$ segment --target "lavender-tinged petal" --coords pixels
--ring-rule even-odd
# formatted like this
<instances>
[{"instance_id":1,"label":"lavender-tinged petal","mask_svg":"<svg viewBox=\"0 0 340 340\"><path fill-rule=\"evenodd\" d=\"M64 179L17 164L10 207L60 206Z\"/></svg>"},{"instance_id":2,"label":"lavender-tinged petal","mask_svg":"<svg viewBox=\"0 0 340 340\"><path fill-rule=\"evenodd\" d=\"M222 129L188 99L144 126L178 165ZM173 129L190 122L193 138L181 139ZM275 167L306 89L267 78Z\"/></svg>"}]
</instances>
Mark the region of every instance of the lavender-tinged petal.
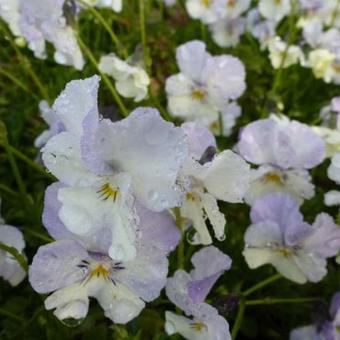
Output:
<instances>
[{"instance_id":1,"label":"lavender-tinged petal","mask_svg":"<svg viewBox=\"0 0 340 340\"><path fill-rule=\"evenodd\" d=\"M76 242L72 240L60 240L53 243L40 247L37 252L29 269L29 280L34 290L35 290L39 293L48 293L81 281L86 275L82 269L78 267L82 260L86 260L88 258L88 254L86 250Z\"/></svg>"}]
</instances>

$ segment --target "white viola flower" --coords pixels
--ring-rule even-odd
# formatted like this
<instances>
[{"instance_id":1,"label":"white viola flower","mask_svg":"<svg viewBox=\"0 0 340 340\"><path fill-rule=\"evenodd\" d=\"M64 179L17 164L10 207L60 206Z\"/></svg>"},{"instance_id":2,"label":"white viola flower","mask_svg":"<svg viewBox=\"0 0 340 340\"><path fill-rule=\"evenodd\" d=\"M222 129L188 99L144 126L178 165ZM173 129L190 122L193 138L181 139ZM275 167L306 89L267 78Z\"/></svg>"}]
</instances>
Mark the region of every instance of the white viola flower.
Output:
<instances>
[{"instance_id":1,"label":"white viola flower","mask_svg":"<svg viewBox=\"0 0 340 340\"><path fill-rule=\"evenodd\" d=\"M23 36L27 41L29 47L37 58L46 58L46 41L52 43L55 48L54 58L56 62L65 65L71 65L80 70L83 68L84 64L82 53L77 43L76 35L72 28L68 25L63 10L65 0L51 1L53 0L46 0L42 7L40 1L34 0L20 0L20 11L19 26Z\"/></svg>"},{"instance_id":2,"label":"white viola flower","mask_svg":"<svg viewBox=\"0 0 340 340\"><path fill-rule=\"evenodd\" d=\"M111 77L115 79L117 91L124 97L129 98L133 98L137 103L147 97L148 91L148 87L150 84L150 80L148 75L144 69L137 64L135 65L128 61L130 60L125 61L120 59L114 54L109 54L109 55L101 57L100 61L99 66L100 71L111 76Z\"/></svg>"},{"instance_id":3,"label":"white viola flower","mask_svg":"<svg viewBox=\"0 0 340 340\"><path fill-rule=\"evenodd\" d=\"M280 37L276 36L274 39L270 40L268 44L269 56L272 66L276 69L281 68L287 68L295 64L299 63L304 64L304 56L302 51L299 46L293 45L288 46L286 42L283 41Z\"/></svg>"},{"instance_id":4,"label":"white viola flower","mask_svg":"<svg viewBox=\"0 0 340 340\"><path fill-rule=\"evenodd\" d=\"M259 41L262 50L266 49L269 43L276 35L276 29L277 23L273 20L263 20L258 9L255 8L249 11L247 15L246 22L247 31L254 37Z\"/></svg>"},{"instance_id":5,"label":"white viola flower","mask_svg":"<svg viewBox=\"0 0 340 340\"><path fill-rule=\"evenodd\" d=\"M304 199L308 199L314 196L314 185L309 181L311 180L308 170L318 165L324 160L325 154L325 143L309 126L287 118L281 118L271 115L269 119L264 119L253 122L244 127L240 134L239 141L236 147L238 151L246 160L259 166L257 169L252 170L253 174L250 188L245 197L245 201L251 205L255 199L269 192L278 191L288 192L295 197L302 203Z\"/></svg>"},{"instance_id":6,"label":"white viola flower","mask_svg":"<svg viewBox=\"0 0 340 340\"><path fill-rule=\"evenodd\" d=\"M140 241L137 247L137 256L134 260L120 261L113 260L107 253L110 246L110 230L99 230L93 235L80 237L66 229L59 219L55 206L56 200L48 193L44 214L44 223L50 233L56 241L40 247L37 252L29 269L29 280L34 290L41 294L50 294L45 301L45 307L49 310L54 310L54 315L61 320L72 318L78 320L84 319L88 312L90 297L95 298L104 311L105 316L116 323L125 324L140 314L146 303L157 298L165 284L168 270L168 263L167 256L178 244L180 234L171 215L167 212L158 213L149 211L141 206L137 208L140 219Z\"/></svg>"},{"instance_id":7,"label":"white viola flower","mask_svg":"<svg viewBox=\"0 0 340 340\"><path fill-rule=\"evenodd\" d=\"M328 177L332 180L337 184L340 184L340 151L339 153L335 153L331 159L331 163L328 169L327 173ZM325 194L325 204L329 206L336 205L340 205L340 192L335 190L331 190Z\"/></svg>"},{"instance_id":8,"label":"white viola flower","mask_svg":"<svg viewBox=\"0 0 340 340\"><path fill-rule=\"evenodd\" d=\"M206 51L206 47L203 42L195 40L187 43L177 48L176 55L180 73L169 77L166 82L166 89L168 101L168 109L171 114L186 121L193 121L198 122L208 127L219 122L220 115L224 115L228 110L228 104L237 99L244 91L246 86L245 81L245 68L241 61L237 58L228 55L212 56Z\"/></svg>"},{"instance_id":9,"label":"white viola flower","mask_svg":"<svg viewBox=\"0 0 340 340\"><path fill-rule=\"evenodd\" d=\"M240 17L243 13L249 9L251 2L251 0L227 0L223 1L212 1L212 5L215 9L217 13L219 13L220 18L226 20L232 20Z\"/></svg>"},{"instance_id":10,"label":"white viola flower","mask_svg":"<svg viewBox=\"0 0 340 340\"><path fill-rule=\"evenodd\" d=\"M18 37L21 36L21 32L18 23L20 14L19 12L19 8L20 0L0 0L0 18L2 18L8 25L14 36Z\"/></svg>"},{"instance_id":11,"label":"white viola flower","mask_svg":"<svg viewBox=\"0 0 340 340\"><path fill-rule=\"evenodd\" d=\"M280 21L291 12L291 0L260 0L259 3L258 7L261 14L264 18L278 22Z\"/></svg>"},{"instance_id":12,"label":"white viola flower","mask_svg":"<svg viewBox=\"0 0 340 340\"><path fill-rule=\"evenodd\" d=\"M252 223L248 228L244 237L246 245L243 254L248 265L252 269L257 268L265 264L270 264L274 266L278 272L290 280L302 284L308 281L313 282L318 282L322 280L327 273L327 258L335 256L340 249L340 227L334 223L332 218L328 215L324 213L318 215L312 226L303 221L303 216L300 212L298 202L288 194L284 193L270 193L256 200L251 209L251 219Z\"/></svg>"},{"instance_id":13,"label":"white viola flower","mask_svg":"<svg viewBox=\"0 0 340 340\"><path fill-rule=\"evenodd\" d=\"M243 197L249 188L250 174L250 167L241 157L229 150L226 150L218 154L214 155L214 151L216 144L214 137L206 128L195 123L185 123L181 126L188 136L190 153L186 165L183 170L186 185L186 199L180 208L181 216L187 219L190 223L195 231L189 241L194 244L211 244L212 240L207 225L207 220L209 220L214 232L215 236L219 241L225 239L225 230L226 220L224 215L219 210L217 200L234 203L243 202Z\"/></svg>"},{"instance_id":14,"label":"white viola flower","mask_svg":"<svg viewBox=\"0 0 340 340\"><path fill-rule=\"evenodd\" d=\"M106 7L111 8L116 12L121 12L122 8L122 0L83 0L87 5L100 8L104 8Z\"/></svg>"},{"instance_id":15,"label":"white viola flower","mask_svg":"<svg viewBox=\"0 0 340 340\"><path fill-rule=\"evenodd\" d=\"M320 118L322 118L323 122L321 126L314 126L313 129L326 143L326 153L327 157L333 157L336 153L340 152L340 97L334 97L331 102L331 105L326 106L321 109L320 114Z\"/></svg>"},{"instance_id":16,"label":"white viola flower","mask_svg":"<svg viewBox=\"0 0 340 340\"><path fill-rule=\"evenodd\" d=\"M209 26L212 33L212 37L215 43L221 47L232 47L237 45L240 41L240 36L244 33L245 29L245 18L240 17L231 20L221 19L210 25Z\"/></svg>"},{"instance_id":17,"label":"white viola flower","mask_svg":"<svg viewBox=\"0 0 340 340\"><path fill-rule=\"evenodd\" d=\"M106 119L101 120L98 113L97 98L99 76L70 82L54 103L53 109L65 129L50 139L42 150L42 158L48 170L62 182L56 194L61 206L57 214L69 231L79 235L91 234L102 227L110 228L111 234L111 246L108 253L114 260L133 259L136 255L136 245L138 241L138 217L135 210L135 199L139 199L142 204L155 212L180 205L183 198L183 191L177 182L177 176L187 155L187 144L184 132L170 123L164 121L156 110L147 108L136 109L124 120L114 123Z\"/></svg>"},{"instance_id":18,"label":"white viola flower","mask_svg":"<svg viewBox=\"0 0 340 340\"><path fill-rule=\"evenodd\" d=\"M0 248L0 276L7 281L13 286L17 286L26 276L26 272L13 256L4 250ZM15 248L19 253L23 254L23 250L25 246L25 242L21 231L15 227L8 225L4 224L4 222L1 218L0 223L0 242L7 246Z\"/></svg>"},{"instance_id":19,"label":"white viola flower","mask_svg":"<svg viewBox=\"0 0 340 340\"><path fill-rule=\"evenodd\" d=\"M326 49L315 49L310 52L308 56L307 64L312 70L314 74L317 79L323 79L327 83L331 82L334 75L335 71L334 67L336 59L336 54L333 53Z\"/></svg>"},{"instance_id":20,"label":"white viola flower","mask_svg":"<svg viewBox=\"0 0 340 340\"><path fill-rule=\"evenodd\" d=\"M212 23L216 21L221 17L221 13L219 13L219 7L225 5L225 0L186 0L185 5L189 15L192 18L201 20L203 23L208 24Z\"/></svg>"},{"instance_id":21,"label":"white viola flower","mask_svg":"<svg viewBox=\"0 0 340 340\"><path fill-rule=\"evenodd\" d=\"M192 340L230 340L231 338L227 321L219 315L217 310L208 304L204 302L206 298L213 286L222 274L231 267L231 260L228 255L224 254L214 246L209 246L202 249L194 254L191 261L195 268L188 273L182 270L177 270L172 278L168 278L166 286L166 293L170 301L185 312L186 316L190 316L191 318L181 316L169 311L165 313L166 318L165 329L167 334L171 335L177 333L181 334L185 339Z\"/></svg>"}]
</instances>

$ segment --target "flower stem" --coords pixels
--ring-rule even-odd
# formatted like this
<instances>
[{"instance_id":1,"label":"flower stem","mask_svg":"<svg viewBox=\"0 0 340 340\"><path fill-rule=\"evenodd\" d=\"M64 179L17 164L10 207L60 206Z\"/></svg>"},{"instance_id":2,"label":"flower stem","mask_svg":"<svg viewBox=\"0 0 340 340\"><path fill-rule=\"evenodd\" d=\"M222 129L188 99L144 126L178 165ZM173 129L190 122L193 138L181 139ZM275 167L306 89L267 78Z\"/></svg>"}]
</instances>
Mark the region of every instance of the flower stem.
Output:
<instances>
[{"instance_id":1,"label":"flower stem","mask_svg":"<svg viewBox=\"0 0 340 340\"><path fill-rule=\"evenodd\" d=\"M20 322L20 323L24 323L25 321L25 320L13 313L6 310L2 308L0 308L0 314L1 314L14 319Z\"/></svg>"},{"instance_id":2,"label":"flower stem","mask_svg":"<svg viewBox=\"0 0 340 340\"><path fill-rule=\"evenodd\" d=\"M334 9L332 14L332 18L329 26L332 28L332 26L334 26L337 15L340 8L340 0L337 0L337 2Z\"/></svg>"},{"instance_id":3,"label":"flower stem","mask_svg":"<svg viewBox=\"0 0 340 340\"><path fill-rule=\"evenodd\" d=\"M148 52L147 39L146 33L145 16L145 0L139 0L139 18L140 28L141 40L143 48L143 52L144 62L146 70L150 69L149 68Z\"/></svg>"},{"instance_id":4,"label":"flower stem","mask_svg":"<svg viewBox=\"0 0 340 340\"><path fill-rule=\"evenodd\" d=\"M124 117L128 116L128 112L118 93L113 86L111 82L107 76L99 70L99 66L94 56L79 35L78 36L78 40L79 44L84 52L87 56L90 61L100 74L104 82L114 98Z\"/></svg>"},{"instance_id":5,"label":"flower stem","mask_svg":"<svg viewBox=\"0 0 340 340\"><path fill-rule=\"evenodd\" d=\"M95 8L89 5L83 1L81 0L77 0L78 2L89 10L102 25L108 33L110 36L112 40L117 47L118 51L121 51L117 54L121 54L125 59L128 58L128 52L117 36L111 28L110 26L99 11Z\"/></svg>"},{"instance_id":6,"label":"flower stem","mask_svg":"<svg viewBox=\"0 0 340 340\"><path fill-rule=\"evenodd\" d=\"M276 298L266 297L266 298L255 300L249 300L245 302L246 306L263 305L279 304L302 303L308 303L318 301L321 299L319 298L308 298L310 297L304 298Z\"/></svg>"},{"instance_id":7,"label":"flower stem","mask_svg":"<svg viewBox=\"0 0 340 340\"><path fill-rule=\"evenodd\" d=\"M241 297L239 304L237 315L232 329L231 336L233 340L236 339L238 332L242 324L243 319L246 305L245 300Z\"/></svg>"},{"instance_id":8,"label":"flower stem","mask_svg":"<svg viewBox=\"0 0 340 340\"><path fill-rule=\"evenodd\" d=\"M243 292L243 296L248 296L254 292L276 281L281 278L282 278L282 275L280 274L276 274L260 282Z\"/></svg>"},{"instance_id":9,"label":"flower stem","mask_svg":"<svg viewBox=\"0 0 340 340\"><path fill-rule=\"evenodd\" d=\"M40 165L33 161L14 147L10 145L8 145L8 147L14 156L26 163L29 166L34 169L38 172L45 177L50 180L55 181L56 179L54 176L46 172Z\"/></svg>"}]
</instances>

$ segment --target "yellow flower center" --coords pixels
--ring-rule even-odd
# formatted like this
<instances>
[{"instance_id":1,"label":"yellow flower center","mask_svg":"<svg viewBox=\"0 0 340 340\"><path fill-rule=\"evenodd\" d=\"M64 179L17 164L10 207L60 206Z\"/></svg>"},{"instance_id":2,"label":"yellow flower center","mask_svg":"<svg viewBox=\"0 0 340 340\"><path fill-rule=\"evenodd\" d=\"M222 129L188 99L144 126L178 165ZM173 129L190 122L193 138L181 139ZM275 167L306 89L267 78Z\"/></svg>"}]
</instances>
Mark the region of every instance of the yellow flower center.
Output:
<instances>
[{"instance_id":1,"label":"yellow flower center","mask_svg":"<svg viewBox=\"0 0 340 340\"><path fill-rule=\"evenodd\" d=\"M273 171L271 171L267 173L263 176L263 181L266 183L274 183L279 185L283 185L284 183L282 176L280 173Z\"/></svg>"},{"instance_id":2,"label":"yellow flower center","mask_svg":"<svg viewBox=\"0 0 340 340\"><path fill-rule=\"evenodd\" d=\"M201 0L203 5L206 7L208 7L210 4L210 0Z\"/></svg>"},{"instance_id":3,"label":"yellow flower center","mask_svg":"<svg viewBox=\"0 0 340 340\"><path fill-rule=\"evenodd\" d=\"M288 257L292 255L293 254L292 250L286 247L280 246L276 248L277 253L278 252L285 257Z\"/></svg>"},{"instance_id":4,"label":"yellow flower center","mask_svg":"<svg viewBox=\"0 0 340 340\"><path fill-rule=\"evenodd\" d=\"M112 188L109 183L106 183L96 192L101 195L98 197L102 199L102 200L106 200L110 198L112 198L114 202L115 201L119 193L119 189L117 188Z\"/></svg>"},{"instance_id":5,"label":"yellow flower center","mask_svg":"<svg viewBox=\"0 0 340 340\"><path fill-rule=\"evenodd\" d=\"M191 94L194 99L203 100L205 97L205 92L199 89L195 89Z\"/></svg>"},{"instance_id":6,"label":"yellow flower center","mask_svg":"<svg viewBox=\"0 0 340 340\"><path fill-rule=\"evenodd\" d=\"M227 0L227 6L233 8L236 4L236 0Z\"/></svg>"},{"instance_id":7,"label":"yellow flower center","mask_svg":"<svg viewBox=\"0 0 340 340\"><path fill-rule=\"evenodd\" d=\"M92 271L90 274L90 278L97 277L98 279L101 275L104 279L108 279L109 275L109 271L101 264L94 269Z\"/></svg>"},{"instance_id":8,"label":"yellow flower center","mask_svg":"<svg viewBox=\"0 0 340 340\"><path fill-rule=\"evenodd\" d=\"M191 192L187 192L186 194L186 198L189 202L190 201L194 202L199 201L199 198L195 193Z\"/></svg>"},{"instance_id":9,"label":"yellow flower center","mask_svg":"<svg viewBox=\"0 0 340 340\"><path fill-rule=\"evenodd\" d=\"M340 73L340 64L336 64L336 63L332 65L333 70L338 73Z\"/></svg>"},{"instance_id":10,"label":"yellow flower center","mask_svg":"<svg viewBox=\"0 0 340 340\"><path fill-rule=\"evenodd\" d=\"M207 326L204 323L200 322L194 322L192 323L191 323L190 327L195 330L200 332L201 331Z\"/></svg>"}]
</instances>

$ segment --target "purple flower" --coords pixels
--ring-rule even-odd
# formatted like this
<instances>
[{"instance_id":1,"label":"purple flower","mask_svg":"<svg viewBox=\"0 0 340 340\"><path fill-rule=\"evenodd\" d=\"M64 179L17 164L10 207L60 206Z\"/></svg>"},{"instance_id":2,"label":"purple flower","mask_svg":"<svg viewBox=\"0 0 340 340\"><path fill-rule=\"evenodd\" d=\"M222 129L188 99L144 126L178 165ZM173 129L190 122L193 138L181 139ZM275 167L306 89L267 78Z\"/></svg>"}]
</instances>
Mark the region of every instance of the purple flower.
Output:
<instances>
[{"instance_id":1,"label":"purple flower","mask_svg":"<svg viewBox=\"0 0 340 340\"><path fill-rule=\"evenodd\" d=\"M257 199L254 203L251 210L251 219L252 223L245 233L245 247L243 254L250 268L254 269L267 263L271 264L285 277L297 283L318 282L327 274L327 258L335 256L338 252L340 248L340 227L336 225L328 214L322 213L317 216L312 226L303 221L303 216L299 211L299 207L298 202L289 195L285 193L271 193Z\"/></svg>"},{"instance_id":2,"label":"purple flower","mask_svg":"<svg viewBox=\"0 0 340 340\"><path fill-rule=\"evenodd\" d=\"M166 293L169 299L178 307L184 311L187 316L192 316L192 319L177 315L171 312L166 312L166 332L171 335L178 332L187 339L209 339L213 340L224 339L230 339L229 328L228 324L224 318L219 315L216 309L204 302L205 299L212 287L221 275L231 267L231 259L213 246L209 246L201 249L192 258L194 269L189 273L182 270L177 270L173 278L168 278L166 286Z\"/></svg>"},{"instance_id":3,"label":"purple flower","mask_svg":"<svg viewBox=\"0 0 340 340\"><path fill-rule=\"evenodd\" d=\"M145 303L153 300L158 297L166 281L168 266L167 254L176 247L179 240L179 232L170 214L166 212L159 213L149 211L141 206L137 206L140 219L140 227L136 259L129 261L116 261L107 255L110 244L106 239L110 230L98 230L94 237L90 234L79 237L69 232L62 224L58 218L52 200L53 192L57 188L50 188L45 203L44 222L50 234L57 238L56 242L40 247L29 269L29 280L32 286L38 293L45 294L53 293L45 300L46 310L55 309L54 314L61 320L70 318L82 319L87 315L89 304L89 297L95 298L103 309L106 316L116 323L125 323L137 316L144 307Z\"/></svg>"},{"instance_id":4,"label":"purple flower","mask_svg":"<svg viewBox=\"0 0 340 340\"><path fill-rule=\"evenodd\" d=\"M280 118L273 115L269 118L256 121L249 124L241 131L237 148L238 152L248 161L260 166L257 170L254 170L254 178L250 189L245 198L247 202L251 204L256 198L261 196L266 193L276 191L283 191L289 193L301 201L306 198L310 198L314 196L314 186L310 181L310 177L307 170L316 166L322 162L325 156L325 143L311 128L306 125L293 120L291 122L287 117Z\"/></svg>"}]
</instances>

